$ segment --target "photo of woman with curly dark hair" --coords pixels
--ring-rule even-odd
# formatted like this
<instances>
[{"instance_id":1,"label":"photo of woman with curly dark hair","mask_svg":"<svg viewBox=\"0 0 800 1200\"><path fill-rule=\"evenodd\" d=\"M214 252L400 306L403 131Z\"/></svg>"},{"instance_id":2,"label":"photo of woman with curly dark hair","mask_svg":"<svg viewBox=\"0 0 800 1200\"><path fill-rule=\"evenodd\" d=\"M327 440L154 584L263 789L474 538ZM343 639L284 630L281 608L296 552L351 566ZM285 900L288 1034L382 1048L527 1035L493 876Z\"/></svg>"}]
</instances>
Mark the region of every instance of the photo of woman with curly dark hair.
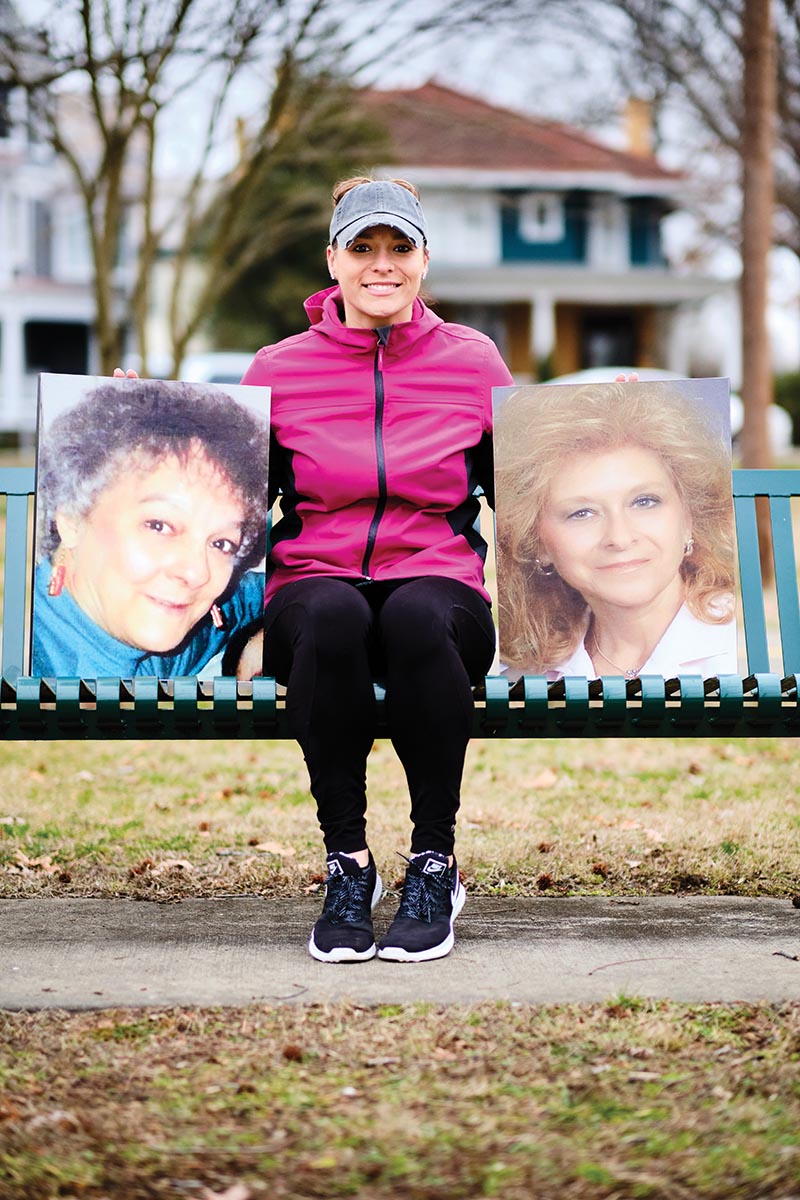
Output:
<instances>
[{"instance_id":1,"label":"photo of woman with curly dark hair","mask_svg":"<svg viewBox=\"0 0 800 1200\"><path fill-rule=\"evenodd\" d=\"M208 676L222 673L219 659L233 635L262 616L264 572L252 569L263 562L267 533L268 391L156 380L90 378L46 375L41 379L39 451L37 469L37 545L34 590L32 673L39 676ZM64 393L79 399L52 417ZM233 399L232 392L247 398L246 404Z\"/></svg>"},{"instance_id":2,"label":"photo of woman with curly dark hair","mask_svg":"<svg viewBox=\"0 0 800 1200\"><path fill-rule=\"evenodd\" d=\"M624 382L590 385L535 385L496 392L495 465L500 657L509 674L582 675L586 677L697 674L707 677L737 672L733 519L728 388L725 380Z\"/></svg>"}]
</instances>

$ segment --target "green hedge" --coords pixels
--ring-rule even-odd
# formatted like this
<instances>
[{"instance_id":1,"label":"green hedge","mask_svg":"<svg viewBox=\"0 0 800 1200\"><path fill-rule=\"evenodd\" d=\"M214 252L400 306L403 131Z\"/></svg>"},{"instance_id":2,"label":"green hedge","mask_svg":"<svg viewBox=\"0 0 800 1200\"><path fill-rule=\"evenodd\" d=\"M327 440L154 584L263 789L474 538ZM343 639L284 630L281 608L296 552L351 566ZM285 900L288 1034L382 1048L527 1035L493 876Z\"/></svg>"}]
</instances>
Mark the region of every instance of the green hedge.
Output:
<instances>
[{"instance_id":1,"label":"green hedge","mask_svg":"<svg viewBox=\"0 0 800 1200\"><path fill-rule=\"evenodd\" d=\"M800 444L800 370L775 376L774 383L774 401L789 412L792 418L793 426L793 441L795 445Z\"/></svg>"}]
</instances>

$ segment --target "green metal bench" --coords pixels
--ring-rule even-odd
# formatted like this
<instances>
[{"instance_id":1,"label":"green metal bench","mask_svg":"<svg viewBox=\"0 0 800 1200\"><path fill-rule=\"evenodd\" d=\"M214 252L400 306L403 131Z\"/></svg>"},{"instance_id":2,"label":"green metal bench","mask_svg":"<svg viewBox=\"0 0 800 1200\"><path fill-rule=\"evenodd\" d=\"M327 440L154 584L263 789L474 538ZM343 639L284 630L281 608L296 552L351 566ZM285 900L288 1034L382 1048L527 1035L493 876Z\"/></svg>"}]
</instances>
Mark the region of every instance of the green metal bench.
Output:
<instances>
[{"instance_id":1,"label":"green metal bench","mask_svg":"<svg viewBox=\"0 0 800 1200\"><path fill-rule=\"evenodd\" d=\"M800 470L734 470L733 483L748 674L716 678L644 676L631 682L617 676L588 681L580 676L549 683L539 676L526 676L511 687L504 677L489 676L476 692L474 737L654 736L677 737L796 736L800 731L796 674L800 674L800 609L790 499L800 496ZM0 701L0 738L43 740L111 738L282 738L290 736L282 696L270 677L241 683L227 677L204 683L194 678L38 679L20 674L25 657L26 603L29 590L29 546L34 475L33 468L0 467L0 494L7 497ZM771 520L779 629L769 630L759 558L755 498L759 496L768 497ZM769 633L776 642L773 654L780 659L780 671L771 669Z\"/></svg>"}]
</instances>

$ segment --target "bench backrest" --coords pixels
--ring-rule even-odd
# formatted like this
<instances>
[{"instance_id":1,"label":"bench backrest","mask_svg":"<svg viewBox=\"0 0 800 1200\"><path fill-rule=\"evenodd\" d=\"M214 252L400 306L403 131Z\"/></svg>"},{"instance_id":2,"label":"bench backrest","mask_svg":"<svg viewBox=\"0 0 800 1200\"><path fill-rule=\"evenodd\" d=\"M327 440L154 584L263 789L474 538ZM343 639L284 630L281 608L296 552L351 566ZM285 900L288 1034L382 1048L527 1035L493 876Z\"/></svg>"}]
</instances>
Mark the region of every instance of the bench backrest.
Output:
<instances>
[{"instance_id":1,"label":"bench backrest","mask_svg":"<svg viewBox=\"0 0 800 1200\"><path fill-rule=\"evenodd\" d=\"M733 470L733 487L747 665L747 674L765 673L781 667L784 675L800 674L800 609L791 504L792 497L800 497L800 470ZM2 629L2 674L11 680L20 674L25 658L27 600L30 586L29 538L33 536L32 501L36 481L33 467L0 467L0 495L7 496ZM756 497L767 497L771 522L778 624L768 618L761 571L756 516ZM775 663L770 667L770 639Z\"/></svg>"}]
</instances>

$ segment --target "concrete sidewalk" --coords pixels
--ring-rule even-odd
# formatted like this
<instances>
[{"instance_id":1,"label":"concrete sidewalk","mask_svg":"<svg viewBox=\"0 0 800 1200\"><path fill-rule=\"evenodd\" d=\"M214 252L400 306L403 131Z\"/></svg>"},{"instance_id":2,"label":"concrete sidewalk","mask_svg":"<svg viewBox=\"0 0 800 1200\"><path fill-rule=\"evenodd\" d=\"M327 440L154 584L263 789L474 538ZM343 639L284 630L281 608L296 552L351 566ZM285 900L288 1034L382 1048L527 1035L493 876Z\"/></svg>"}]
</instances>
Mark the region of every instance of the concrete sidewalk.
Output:
<instances>
[{"instance_id":1,"label":"concrete sidewalk","mask_svg":"<svg viewBox=\"0 0 800 1200\"><path fill-rule=\"evenodd\" d=\"M449 958L426 964L392 964L377 960L346 966L315 963L305 952L306 939L320 909L319 897L290 900L240 897L186 900L175 904L96 900L0 900L0 1009L85 1009L178 1005L200 1006L328 1002L347 999L365 1004L429 1001L444 1004L500 999L530 1003L598 1001L623 994L691 1001L800 1001L800 912L788 899L715 897L508 899L470 898L456 926L457 944ZM376 911L376 932L382 931L393 915L393 906L383 902Z\"/></svg>"}]
</instances>

